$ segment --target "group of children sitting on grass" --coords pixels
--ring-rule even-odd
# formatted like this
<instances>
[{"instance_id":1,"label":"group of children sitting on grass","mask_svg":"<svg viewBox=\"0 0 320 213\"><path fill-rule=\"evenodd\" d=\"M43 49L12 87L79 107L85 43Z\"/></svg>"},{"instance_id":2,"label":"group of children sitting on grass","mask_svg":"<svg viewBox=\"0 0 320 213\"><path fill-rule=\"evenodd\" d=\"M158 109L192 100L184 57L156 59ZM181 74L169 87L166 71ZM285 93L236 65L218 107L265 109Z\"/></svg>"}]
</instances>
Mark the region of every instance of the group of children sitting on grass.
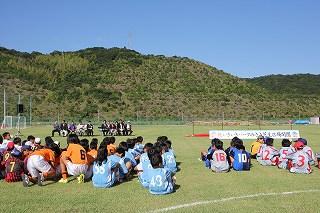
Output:
<instances>
[{"instance_id":1,"label":"group of children sitting on grass","mask_svg":"<svg viewBox=\"0 0 320 213\"><path fill-rule=\"evenodd\" d=\"M137 175L142 186L148 189L151 194L166 194L174 191L175 179L175 174L177 171L177 166L174 152L171 146L171 141L165 136L160 136L154 144L150 143L143 144L143 137L132 138L115 145L115 137L105 137L102 142L98 146L98 139L93 138L91 142L84 138L80 140L76 134L69 134L67 138L67 148L60 148L60 142L54 141L50 136L46 137L44 146L41 145L41 140L32 136L28 136L27 140L23 141L18 137L11 139L10 133L6 132L0 138L0 155L1 159L0 170L0 176L7 182L16 182L21 181L25 187L35 184L42 186L45 180L55 180L61 183L68 183L68 176L76 176L79 184L91 179L94 186L100 188L108 188L127 180L131 179L133 175Z\"/></svg>"},{"instance_id":2,"label":"group of children sitting on grass","mask_svg":"<svg viewBox=\"0 0 320 213\"><path fill-rule=\"evenodd\" d=\"M318 166L320 169L320 154L315 155L311 148L307 144L307 140L303 138L299 138L292 143L289 139L282 139L282 147L279 151L273 146L274 138L259 136L256 142L251 145L251 154L245 150L242 139L235 137L231 140L230 146L225 151L223 148L223 142L216 138L212 140L207 152L201 152L201 160L204 161L206 167L211 169L214 172L228 172L231 168L236 171L246 171L250 170L251 163L251 159L256 159L262 166L276 166L281 169L286 169L293 173L311 174L312 170L311 166L318 162Z\"/></svg>"}]
</instances>

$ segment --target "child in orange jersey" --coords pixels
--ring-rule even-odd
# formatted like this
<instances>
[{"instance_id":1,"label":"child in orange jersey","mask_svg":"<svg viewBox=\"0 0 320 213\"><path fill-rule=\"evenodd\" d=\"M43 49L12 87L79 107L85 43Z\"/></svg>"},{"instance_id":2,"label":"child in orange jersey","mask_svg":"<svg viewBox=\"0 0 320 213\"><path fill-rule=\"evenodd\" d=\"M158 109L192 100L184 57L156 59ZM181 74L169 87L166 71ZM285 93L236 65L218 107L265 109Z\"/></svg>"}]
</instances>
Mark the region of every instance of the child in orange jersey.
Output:
<instances>
[{"instance_id":1,"label":"child in orange jersey","mask_svg":"<svg viewBox=\"0 0 320 213\"><path fill-rule=\"evenodd\" d=\"M117 148L115 144L114 144L116 140L115 141L115 137L111 136L113 137L109 137L107 141L107 143L108 155L112 155L116 152L116 148Z\"/></svg>"},{"instance_id":2,"label":"child in orange jersey","mask_svg":"<svg viewBox=\"0 0 320 213\"><path fill-rule=\"evenodd\" d=\"M85 175L84 175L87 171L88 166L87 163L87 155L86 151L79 143L79 139L77 135L75 134L69 134L67 140L68 146L66 151L62 153L60 161L60 165L61 169L62 177L59 182L62 183L67 183L68 181L68 175L78 176L78 183L83 183Z\"/></svg>"},{"instance_id":3,"label":"child in orange jersey","mask_svg":"<svg viewBox=\"0 0 320 213\"><path fill-rule=\"evenodd\" d=\"M30 182L34 183L38 182L38 186L42 186L45 179L54 177L56 173L55 171L55 167L54 162L55 162L55 158L60 155L60 151L59 147L55 144L52 144L47 148L36 150L28 157L27 164L27 169L30 175L31 176L25 175L23 177L23 186L28 187Z\"/></svg>"}]
</instances>

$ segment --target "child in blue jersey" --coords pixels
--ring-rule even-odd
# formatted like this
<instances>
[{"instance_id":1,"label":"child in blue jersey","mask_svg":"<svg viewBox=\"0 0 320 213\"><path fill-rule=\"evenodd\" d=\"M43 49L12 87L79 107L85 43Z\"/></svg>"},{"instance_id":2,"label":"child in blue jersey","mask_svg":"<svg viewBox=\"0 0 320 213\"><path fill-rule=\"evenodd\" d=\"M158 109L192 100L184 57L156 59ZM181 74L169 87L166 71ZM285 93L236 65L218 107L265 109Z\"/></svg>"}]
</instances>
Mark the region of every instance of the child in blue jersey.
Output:
<instances>
[{"instance_id":1,"label":"child in blue jersey","mask_svg":"<svg viewBox=\"0 0 320 213\"><path fill-rule=\"evenodd\" d=\"M218 138L215 138L211 140L211 147L210 145L207 151L208 152L202 151L200 154L201 160L204 161L205 167L210 168L211 168L211 164L212 156L215 150L215 142L219 140Z\"/></svg>"},{"instance_id":2,"label":"child in blue jersey","mask_svg":"<svg viewBox=\"0 0 320 213\"><path fill-rule=\"evenodd\" d=\"M176 156L174 150L172 146L172 142L169 140L165 141L166 145L167 143L168 148L168 152L172 153L175 158Z\"/></svg>"},{"instance_id":3,"label":"child in blue jersey","mask_svg":"<svg viewBox=\"0 0 320 213\"><path fill-rule=\"evenodd\" d=\"M172 193L174 190L174 182L175 178L170 171L164 168L162 168L162 158L160 153L155 152L154 154L149 156L152 167L153 167L149 172L150 177L149 190L150 193L156 195L160 195Z\"/></svg>"},{"instance_id":4,"label":"child in blue jersey","mask_svg":"<svg viewBox=\"0 0 320 213\"><path fill-rule=\"evenodd\" d=\"M124 162L130 172L137 164L137 163L134 157L128 150L128 146L126 142L121 142L118 147L120 147L124 149L125 151Z\"/></svg>"},{"instance_id":5,"label":"child in blue jersey","mask_svg":"<svg viewBox=\"0 0 320 213\"><path fill-rule=\"evenodd\" d=\"M141 154L134 149L136 143L136 139L127 139L127 145L128 149L127 151L133 155L133 156L136 160L139 159L140 155Z\"/></svg>"},{"instance_id":6,"label":"child in blue jersey","mask_svg":"<svg viewBox=\"0 0 320 213\"><path fill-rule=\"evenodd\" d=\"M125 150L121 147L117 147L115 154L108 156L108 161L111 161L113 163L118 163L120 165L119 170L119 182L123 182L125 178L127 178L129 174L129 172L127 166L125 165L123 157L125 156Z\"/></svg>"},{"instance_id":7,"label":"child in blue jersey","mask_svg":"<svg viewBox=\"0 0 320 213\"><path fill-rule=\"evenodd\" d=\"M250 170L250 155L249 153L245 151L245 148L241 143L237 142L235 144L235 149L232 149L230 153L230 158L232 166L234 170L239 171Z\"/></svg>"},{"instance_id":8,"label":"child in blue jersey","mask_svg":"<svg viewBox=\"0 0 320 213\"><path fill-rule=\"evenodd\" d=\"M106 147L101 147L103 148L99 148L98 152L97 157L93 165L93 173L92 182L95 187L102 188L107 188L111 187L117 182L117 178L116 174L118 173L119 164L114 161L108 160L108 153Z\"/></svg>"},{"instance_id":9,"label":"child in blue jersey","mask_svg":"<svg viewBox=\"0 0 320 213\"><path fill-rule=\"evenodd\" d=\"M233 137L230 143L230 145L225 151L225 152L227 156L227 160L229 164L229 166L233 166L231 164L230 154L233 149L235 149L235 144L238 140L238 143L241 143L241 141L238 137L234 137L234 139Z\"/></svg>"},{"instance_id":10,"label":"child in blue jersey","mask_svg":"<svg viewBox=\"0 0 320 213\"><path fill-rule=\"evenodd\" d=\"M140 159L140 163L135 167L135 171L137 171L138 176L139 180L143 187L148 188L149 186L150 181L149 174L149 170L153 168L152 167L149 159L148 154L153 155L154 152L153 145L152 143L146 143L144 147L144 153L141 154Z\"/></svg>"},{"instance_id":11,"label":"child in blue jersey","mask_svg":"<svg viewBox=\"0 0 320 213\"><path fill-rule=\"evenodd\" d=\"M143 138L142 136L138 136L136 139L136 143L134 147L134 150L135 152L140 154L141 155L144 151Z\"/></svg>"},{"instance_id":12,"label":"child in blue jersey","mask_svg":"<svg viewBox=\"0 0 320 213\"><path fill-rule=\"evenodd\" d=\"M162 143L160 142L164 142L168 140L168 137L166 136L160 136L157 138L157 142Z\"/></svg>"},{"instance_id":13,"label":"child in blue jersey","mask_svg":"<svg viewBox=\"0 0 320 213\"><path fill-rule=\"evenodd\" d=\"M169 152L168 144L166 142L162 142L164 143L161 143L162 152L162 156L161 156L163 161L162 163L164 168L168 169L169 170L173 173L176 173L177 171L177 167L175 157L172 152Z\"/></svg>"}]
</instances>

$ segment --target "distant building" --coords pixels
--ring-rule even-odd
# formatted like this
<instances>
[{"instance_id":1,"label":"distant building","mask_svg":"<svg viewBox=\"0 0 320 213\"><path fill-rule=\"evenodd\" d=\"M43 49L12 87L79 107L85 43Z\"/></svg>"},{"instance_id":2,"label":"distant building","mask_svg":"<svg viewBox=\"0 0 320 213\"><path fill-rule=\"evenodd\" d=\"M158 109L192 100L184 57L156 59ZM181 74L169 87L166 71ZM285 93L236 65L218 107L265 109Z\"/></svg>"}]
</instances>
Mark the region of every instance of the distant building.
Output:
<instances>
[{"instance_id":1,"label":"distant building","mask_svg":"<svg viewBox=\"0 0 320 213\"><path fill-rule=\"evenodd\" d=\"M320 123L320 118L318 117L311 117L310 120L310 124L314 124L319 125Z\"/></svg>"}]
</instances>

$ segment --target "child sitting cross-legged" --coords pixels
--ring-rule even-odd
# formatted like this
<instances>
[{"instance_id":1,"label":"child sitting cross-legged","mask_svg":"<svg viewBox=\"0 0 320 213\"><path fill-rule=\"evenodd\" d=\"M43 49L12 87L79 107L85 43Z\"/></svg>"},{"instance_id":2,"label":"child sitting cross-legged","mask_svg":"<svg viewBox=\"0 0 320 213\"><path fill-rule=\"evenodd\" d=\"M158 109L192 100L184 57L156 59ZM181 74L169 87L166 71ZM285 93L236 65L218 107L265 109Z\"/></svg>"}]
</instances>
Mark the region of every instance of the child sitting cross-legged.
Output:
<instances>
[{"instance_id":1,"label":"child sitting cross-legged","mask_svg":"<svg viewBox=\"0 0 320 213\"><path fill-rule=\"evenodd\" d=\"M223 142L220 140L219 140L215 142L215 150L212 156L211 164L211 168L213 172L221 173L222 172L228 172L229 170L229 164L227 158L227 156L223 149Z\"/></svg>"},{"instance_id":2,"label":"child sitting cross-legged","mask_svg":"<svg viewBox=\"0 0 320 213\"><path fill-rule=\"evenodd\" d=\"M162 158L160 153L156 152L149 156L149 157L152 167L153 168L148 171L150 176L149 191L151 194L160 195L172 193L174 190L174 184L175 176L168 170L162 167Z\"/></svg>"},{"instance_id":3,"label":"child sitting cross-legged","mask_svg":"<svg viewBox=\"0 0 320 213\"><path fill-rule=\"evenodd\" d=\"M257 155L257 159L260 164L264 166L270 166L270 165L274 166L278 164L279 158L279 151L273 147L273 143L274 139L272 138L266 138L265 142L265 146L261 146L261 150Z\"/></svg>"},{"instance_id":4,"label":"child sitting cross-legged","mask_svg":"<svg viewBox=\"0 0 320 213\"><path fill-rule=\"evenodd\" d=\"M279 157L278 168L283 169L288 169L288 161L287 156L295 152L295 150L292 146L291 148L291 142L287 139L283 139L282 142L282 147L279 151Z\"/></svg>"},{"instance_id":5,"label":"child sitting cross-legged","mask_svg":"<svg viewBox=\"0 0 320 213\"><path fill-rule=\"evenodd\" d=\"M292 173L309 174L313 171L312 170L310 164L313 160L307 153L303 151L304 146L303 142L299 141L298 141L294 144L294 148L296 149L296 152L292 154L287 156L288 159L292 161L292 165L289 171Z\"/></svg>"},{"instance_id":6,"label":"child sitting cross-legged","mask_svg":"<svg viewBox=\"0 0 320 213\"><path fill-rule=\"evenodd\" d=\"M116 162L111 160L108 160L108 154L107 149L103 146L99 148L96 160L94 161L93 168L93 174L92 181L94 186L100 188L107 188L111 187L117 182L118 178L117 176L119 167L120 167L119 163Z\"/></svg>"}]
</instances>

